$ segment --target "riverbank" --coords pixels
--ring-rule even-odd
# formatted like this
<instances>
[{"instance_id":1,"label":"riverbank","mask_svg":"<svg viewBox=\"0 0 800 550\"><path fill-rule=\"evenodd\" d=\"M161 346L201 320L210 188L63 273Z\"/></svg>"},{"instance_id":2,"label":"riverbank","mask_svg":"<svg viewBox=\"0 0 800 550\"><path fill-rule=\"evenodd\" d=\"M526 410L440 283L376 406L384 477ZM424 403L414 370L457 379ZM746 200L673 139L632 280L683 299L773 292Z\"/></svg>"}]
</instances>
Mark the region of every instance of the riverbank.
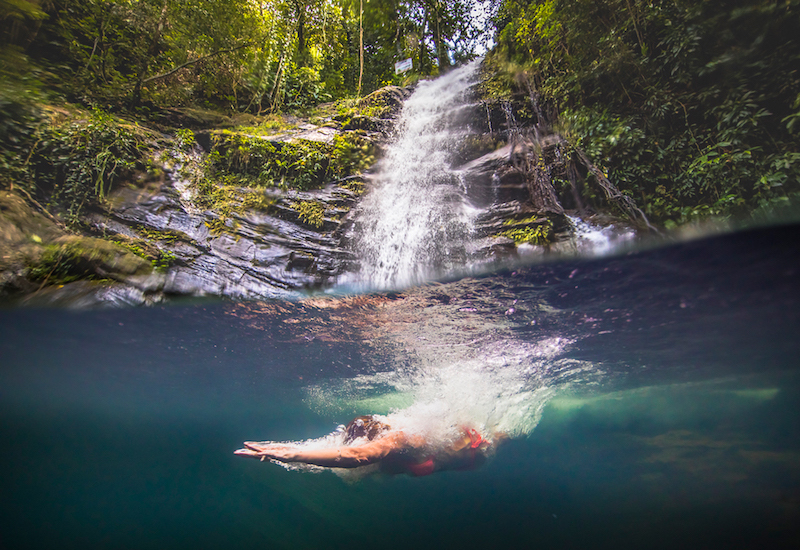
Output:
<instances>
[{"instance_id":1,"label":"riverbank","mask_svg":"<svg viewBox=\"0 0 800 550\"><path fill-rule=\"evenodd\" d=\"M320 287L344 269L351 255L340 246L340 232L349 211L364 189L364 171L373 163L390 130L392 120L410 90L391 86L355 102L322 105L303 118L287 115L227 117L215 112L172 108L156 116L134 118L87 110L71 105L28 105L31 130L3 152L5 191L0 197L0 238L2 249L0 295L25 303L88 305L103 304L152 304L170 296L218 295L234 298L267 298Z\"/></svg>"}]
</instances>

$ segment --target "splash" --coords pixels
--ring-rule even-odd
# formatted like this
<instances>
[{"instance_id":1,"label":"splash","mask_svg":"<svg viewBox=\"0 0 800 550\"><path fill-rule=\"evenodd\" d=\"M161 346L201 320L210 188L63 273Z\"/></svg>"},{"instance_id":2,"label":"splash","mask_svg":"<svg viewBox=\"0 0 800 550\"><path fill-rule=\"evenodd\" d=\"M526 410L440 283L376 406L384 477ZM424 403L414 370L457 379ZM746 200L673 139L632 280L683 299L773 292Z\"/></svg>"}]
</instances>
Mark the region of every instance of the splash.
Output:
<instances>
[{"instance_id":1,"label":"splash","mask_svg":"<svg viewBox=\"0 0 800 550\"><path fill-rule=\"evenodd\" d=\"M379 167L369 192L362 202L354 226L354 249L361 263L360 280L363 286L380 289L408 287L463 266L466 261L468 240L472 234L476 212L466 202L464 184L459 173L450 167L451 154L468 133L465 115L468 91L477 74L478 60L432 81L423 81L406 102L396 127L396 135Z\"/></svg>"},{"instance_id":2,"label":"splash","mask_svg":"<svg viewBox=\"0 0 800 550\"><path fill-rule=\"evenodd\" d=\"M544 408L552 397L588 373L597 374L597 367L561 356L572 341L561 338L551 338L535 344L529 343L500 341L474 349L461 349L462 359L455 362L449 357L437 360L435 351L432 355L419 354L414 366L402 365L392 370L307 387L307 404L318 413L341 418L350 415L382 413L393 428L422 436L433 445L445 445L459 435L465 426L475 428L488 439L499 437L522 437L531 433L539 422ZM320 439L312 443L324 445L332 441Z\"/></svg>"},{"instance_id":3,"label":"splash","mask_svg":"<svg viewBox=\"0 0 800 550\"><path fill-rule=\"evenodd\" d=\"M396 369L307 387L306 403L316 412L348 421L350 416L371 413L394 429L424 437L432 455L443 451L468 428L474 428L489 442L497 443L502 439L528 436L540 422L545 405L585 372L597 372L595 368L582 362L558 357L571 342L566 339L554 338L535 345L521 345L512 351L505 346L492 346L483 356L447 364L432 364L423 360L417 368L401 367ZM323 437L292 443L310 449L338 447L344 444L345 425L340 425L335 431ZM348 481L355 482L379 470L378 464L351 469L333 469L337 475ZM313 465L272 461L286 469L310 472L320 472L328 469Z\"/></svg>"},{"instance_id":4,"label":"splash","mask_svg":"<svg viewBox=\"0 0 800 550\"><path fill-rule=\"evenodd\" d=\"M408 289L402 297L383 304L379 316L372 317L362 334L365 358L373 370L349 378L328 380L307 386L305 403L320 416L343 422L362 414L382 414L393 428L422 436L433 446L446 445L462 434L464 427L476 428L487 440L500 435L513 438L524 437L534 431L546 406L553 397L575 386L584 387L594 385L603 374L598 365L569 358L569 352L580 336L567 336L565 331L554 328L533 341L520 339L520 327L529 325L531 319L547 319L551 309L546 304L524 299L522 295L489 279L463 280ZM319 440L309 444L324 445L331 440Z\"/></svg>"}]
</instances>

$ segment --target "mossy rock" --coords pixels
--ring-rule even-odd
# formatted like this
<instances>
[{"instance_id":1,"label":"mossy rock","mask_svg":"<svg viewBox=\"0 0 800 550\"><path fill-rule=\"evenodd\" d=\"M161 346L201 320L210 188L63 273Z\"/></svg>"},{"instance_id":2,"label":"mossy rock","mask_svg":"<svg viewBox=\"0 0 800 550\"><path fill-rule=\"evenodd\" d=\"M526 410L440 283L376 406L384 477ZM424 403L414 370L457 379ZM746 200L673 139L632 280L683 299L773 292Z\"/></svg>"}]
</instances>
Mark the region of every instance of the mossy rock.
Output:
<instances>
[{"instance_id":1,"label":"mossy rock","mask_svg":"<svg viewBox=\"0 0 800 550\"><path fill-rule=\"evenodd\" d=\"M388 118L400 110L404 102L409 96L411 92L409 89L397 86L387 86L377 90L366 96L359 101L359 108L362 115L370 117L384 118Z\"/></svg>"},{"instance_id":2,"label":"mossy rock","mask_svg":"<svg viewBox=\"0 0 800 550\"><path fill-rule=\"evenodd\" d=\"M357 129L371 131L380 131L381 121L394 117L401 109L405 100L411 95L411 89L397 86L386 86L362 98L355 103L340 103L338 114L331 116L333 120L340 122L344 130L353 130Z\"/></svg>"},{"instance_id":3,"label":"mossy rock","mask_svg":"<svg viewBox=\"0 0 800 550\"><path fill-rule=\"evenodd\" d=\"M534 215L526 218L506 220L503 224L504 230L495 235L497 237L505 237L513 240L516 245L525 244L544 246L551 244L554 240L554 236L553 223L546 217Z\"/></svg>"},{"instance_id":4,"label":"mossy rock","mask_svg":"<svg viewBox=\"0 0 800 550\"><path fill-rule=\"evenodd\" d=\"M38 258L33 259L28 270L28 277L33 280L53 284L62 284L82 279L101 279L135 275L143 275L151 273L153 268L150 262L137 256L128 250L114 243L96 238L69 235L60 237L52 243L43 247Z\"/></svg>"},{"instance_id":5,"label":"mossy rock","mask_svg":"<svg viewBox=\"0 0 800 550\"><path fill-rule=\"evenodd\" d=\"M343 125L343 130L349 131L362 130L370 132L378 132L382 130L383 121L378 117L366 116L357 114L350 117Z\"/></svg>"},{"instance_id":6,"label":"mossy rock","mask_svg":"<svg viewBox=\"0 0 800 550\"><path fill-rule=\"evenodd\" d=\"M474 134L466 137L458 146L456 153L457 157L460 162L465 163L481 157L498 149L501 142L494 137L488 134Z\"/></svg>"},{"instance_id":7,"label":"mossy rock","mask_svg":"<svg viewBox=\"0 0 800 550\"><path fill-rule=\"evenodd\" d=\"M292 203L291 208L297 212L299 220L306 225L316 228L320 228L323 226L325 214L325 207L322 203L315 201L301 201Z\"/></svg>"}]
</instances>

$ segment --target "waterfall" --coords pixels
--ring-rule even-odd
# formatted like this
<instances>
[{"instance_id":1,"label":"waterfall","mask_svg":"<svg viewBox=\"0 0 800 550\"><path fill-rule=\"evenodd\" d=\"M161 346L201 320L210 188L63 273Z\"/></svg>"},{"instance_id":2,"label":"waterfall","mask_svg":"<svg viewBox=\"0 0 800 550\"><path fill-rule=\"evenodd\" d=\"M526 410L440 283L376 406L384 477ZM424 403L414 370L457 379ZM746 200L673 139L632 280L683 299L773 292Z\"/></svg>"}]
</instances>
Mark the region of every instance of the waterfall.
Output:
<instances>
[{"instance_id":1,"label":"waterfall","mask_svg":"<svg viewBox=\"0 0 800 550\"><path fill-rule=\"evenodd\" d=\"M573 215L567 215L571 227L572 239L576 254L586 257L597 257L611 254L630 246L636 237L633 229L611 225L603 226L598 226Z\"/></svg>"},{"instance_id":2,"label":"waterfall","mask_svg":"<svg viewBox=\"0 0 800 550\"><path fill-rule=\"evenodd\" d=\"M468 92L476 77L479 62L475 61L434 80L421 82L405 104L398 120L394 135L374 175L369 189L356 214L352 244L360 263L359 284L378 289L407 287L461 268L467 260L467 242L473 231L473 222L476 212L467 204L462 176L450 166L452 154L470 132L465 115L468 107Z\"/></svg>"}]
</instances>

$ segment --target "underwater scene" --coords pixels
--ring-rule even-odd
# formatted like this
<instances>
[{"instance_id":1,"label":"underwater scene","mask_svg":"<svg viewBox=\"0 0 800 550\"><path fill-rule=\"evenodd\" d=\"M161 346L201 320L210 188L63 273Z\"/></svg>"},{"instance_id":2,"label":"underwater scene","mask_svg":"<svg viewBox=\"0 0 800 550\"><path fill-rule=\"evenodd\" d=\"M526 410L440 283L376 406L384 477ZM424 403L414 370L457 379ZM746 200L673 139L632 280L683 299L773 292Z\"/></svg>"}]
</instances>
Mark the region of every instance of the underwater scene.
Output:
<instances>
[{"instance_id":1,"label":"underwater scene","mask_svg":"<svg viewBox=\"0 0 800 550\"><path fill-rule=\"evenodd\" d=\"M309 295L290 300L239 302L212 300L175 301L154 307L90 310L11 308L0 310L0 437L3 442L1 548L342 548L356 545L373 548L539 547L544 548L795 548L800 534L800 284L800 226L783 224L590 258L521 264L471 276L454 277L395 291ZM505 434L479 468L437 472L433 475L353 475L339 468L304 471L233 455L244 441L294 441L321 438L357 415L393 415L431 435L467 423L484 435Z\"/></svg>"},{"instance_id":2,"label":"underwater scene","mask_svg":"<svg viewBox=\"0 0 800 550\"><path fill-rule=\"evenodd\" d=\"M272 228L269 242L209 234L206 213L183 209L174 185L163 198L128 208L143 220L165 219L197 234L195 259L182 259L159 279L164 298L145 307L108 307L113 301L36 302L0 308L0 438L2 449L0 549L399 548L798 548L800 528L800 224L790 221L736 228L696 228L673 234L635 233L632 226L562 208L542 183L535 210L521 173L545 174L528 161L539 153L522 139L510 108L505 111L508 143L476 159L454 160L475 130L466 120L493 115L469 97L480 63L475 62L418 85L406 101L382 158L365 177L368 190L349 215L341 246L329 234L303 237L299 250L282 249L291 239ZM311 249L330 251L326 285L310 285ZM279 269L258 255L291 258L294 265ZM629 197L622 204L632 219L647 220ZM33 296L70 292L66 283ZM268 227L265 215L242 228ZM82 282L71 288L118 288ZM609 200L624 198L608 184ZM174 250L193 250L178 241Z\"/></svg>"}]
</instances>

